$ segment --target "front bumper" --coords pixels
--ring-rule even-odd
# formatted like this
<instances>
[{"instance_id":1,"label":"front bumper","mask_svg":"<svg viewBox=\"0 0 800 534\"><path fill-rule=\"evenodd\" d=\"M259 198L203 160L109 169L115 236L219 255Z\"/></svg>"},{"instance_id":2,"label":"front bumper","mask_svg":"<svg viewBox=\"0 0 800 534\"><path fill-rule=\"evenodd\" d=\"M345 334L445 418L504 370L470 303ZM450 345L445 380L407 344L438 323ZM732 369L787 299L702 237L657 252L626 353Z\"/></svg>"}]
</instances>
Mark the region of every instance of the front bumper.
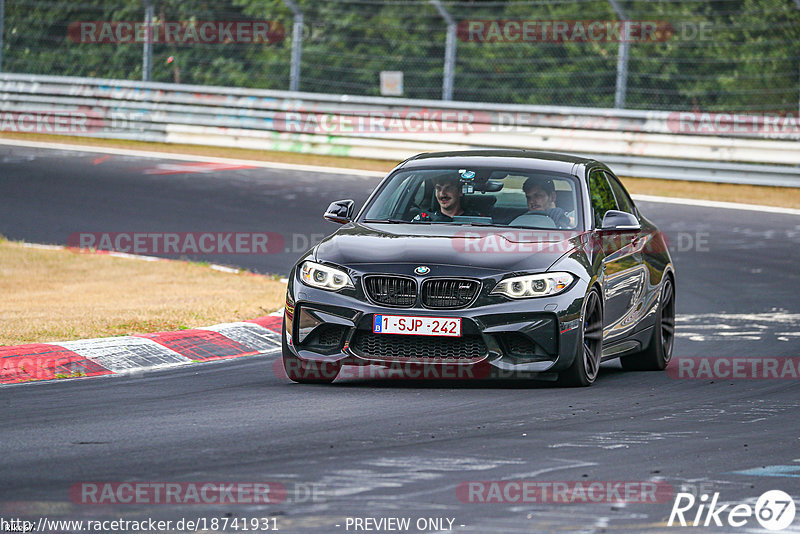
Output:
<instances>
[{"instance_id":1,"label":"front bumper","mask_svg":"<svg viewBox=\"0 0 800 534\"><path fill-rule=\"evenodd\" d=\"M336 362L346 365L376 365L390 366L399 362L439 366L484 366L503 373L546 374L558 373L570 366L579 349L582 302L588 285L580 278L567 292L551 297L513 300L503 298L479 299L468 308L455 310L429 309L421 307L401 308L385 307L353 296L308 287L293 279L289 283L284 324L286 336L285 350L303 361ZM462 322L461 338L383 334L372 333L374 314L404 315L422 317L459 317Z\"/></svg>"}]
</instances>

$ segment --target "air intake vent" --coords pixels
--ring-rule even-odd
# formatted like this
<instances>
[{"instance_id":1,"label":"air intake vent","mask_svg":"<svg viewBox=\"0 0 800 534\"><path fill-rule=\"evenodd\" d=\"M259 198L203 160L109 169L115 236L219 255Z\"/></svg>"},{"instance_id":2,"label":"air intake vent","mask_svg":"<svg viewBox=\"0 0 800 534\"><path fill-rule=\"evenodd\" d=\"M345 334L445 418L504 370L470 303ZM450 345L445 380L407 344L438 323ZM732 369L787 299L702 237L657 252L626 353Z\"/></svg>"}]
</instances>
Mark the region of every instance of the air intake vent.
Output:
<instances>
[{"instance_id":1,"label":"air intake vent","mask_svg":"<svg viewBox=\"0 0 800 534\"><path fill-rule=\"evenodd\" d=\"M539 349L538 351L534 342L528 337L522 334L515 332L511 332L500 335L501 342L506 353L512 355L526 357L531 357L544 352Z\"/></svg>"},{"instance_id":2,"label":"air intake vent","mask_svg":"<svg viewBox=\"0 0 800 534\"><path fill-rule=\"evenodd\" d=\"M394 276L367 276L365 279L365 289L370 299L377 303L389 306L400 307L412 307L416 301L417 287L416 283L413 279Z\"/></svg>"},{"instance_id":3,"label":"air intake vent","mask_svg":"<svg viewBox=\"0 0 800 534\"><path fill-rule=\"evenodd\" d=\"M346 326L331 324L326 324L318 327L309 337L314 339L312 341L307 340L305 344L312 344L317 345L323 348L333 348L337 349L341 347L345 335L347 330Z\"/></svg>"},{"instance_id":4,"label":"air intake vent","mask_svg":"<svg viewBox=\"0 0 800 534\"><path fill-rule=\"evenodd\" d=\"M422 299L423 305L429 308L442 309L450 309L466 307L473 301L477 294L480 286L478 282L472 280L454 279L436 279L424 281L422 291Z\"/></svg>"}]
</instances>

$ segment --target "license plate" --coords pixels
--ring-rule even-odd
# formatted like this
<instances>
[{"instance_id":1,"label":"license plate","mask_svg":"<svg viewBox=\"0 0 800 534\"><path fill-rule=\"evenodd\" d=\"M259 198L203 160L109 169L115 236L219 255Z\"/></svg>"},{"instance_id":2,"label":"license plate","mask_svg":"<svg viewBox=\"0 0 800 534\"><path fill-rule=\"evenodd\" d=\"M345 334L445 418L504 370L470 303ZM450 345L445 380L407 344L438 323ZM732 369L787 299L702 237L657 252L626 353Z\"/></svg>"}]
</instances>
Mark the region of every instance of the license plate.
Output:
<instances>
[{"instance_id":1,"label":"license plate","mask_svg":"<svg viewBox=\"0 0 800 534\"><path fill-rule=\"evenodd\" d=\"M381 334L395 334L441 336L460 337L461 333L461 318L423 317L403 316L387 315L374 315L373 332Z\"/></svg>"}]
</instances>

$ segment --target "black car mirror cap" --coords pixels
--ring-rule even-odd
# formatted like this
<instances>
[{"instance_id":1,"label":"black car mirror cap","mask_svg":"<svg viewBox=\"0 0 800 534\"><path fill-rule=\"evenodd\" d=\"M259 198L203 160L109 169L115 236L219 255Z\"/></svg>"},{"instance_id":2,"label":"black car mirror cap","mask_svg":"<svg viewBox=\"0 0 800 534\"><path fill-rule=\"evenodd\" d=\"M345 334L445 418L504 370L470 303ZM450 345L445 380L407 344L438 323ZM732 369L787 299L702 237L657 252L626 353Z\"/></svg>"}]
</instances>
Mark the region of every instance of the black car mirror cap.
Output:
<instances>
[{"instance_id":1,"label":"black car mirror cap","mask_svg":"<svg viewBox=\"0 0 800 534\"><path fill-rule=\"evenodd\" d=\"M616 210L608 210L604 215L601 226L601 230L639 230L641 227L640 223L634 214Z\"/></svg>"},{"instance_id":2,"label":"black car mirror cap","mask_svg":"<svg viewBox=\"0 0 800 534\"><path fill-rule=\"evenodd\" d=\"M354 208L354 201L349 199L345 200L339 200L331 203L324 214L325 219L331 222L342 224L349 223L352 219Z\"/></svg>"}]
</instances>

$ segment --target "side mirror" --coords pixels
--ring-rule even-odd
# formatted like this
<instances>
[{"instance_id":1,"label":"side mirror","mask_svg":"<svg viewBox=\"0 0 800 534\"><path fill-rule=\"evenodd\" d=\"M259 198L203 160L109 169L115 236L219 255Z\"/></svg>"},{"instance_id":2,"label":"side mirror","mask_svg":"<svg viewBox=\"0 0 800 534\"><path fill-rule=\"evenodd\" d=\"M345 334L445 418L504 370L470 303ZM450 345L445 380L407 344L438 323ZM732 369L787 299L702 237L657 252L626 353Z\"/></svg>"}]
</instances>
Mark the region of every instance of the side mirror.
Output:
<instances>
[{"instance_id":1,"label":"side mirror","mask_svg":"<svg viewBox=\"0 0 800 534\"><path fill-rule=\"evenodd\" d=\"M615 210L608 210L602 219L601 230L639 230L641 226L637 218L632 214L626 212Z\"/></svg>"},{"instance_id":2,"label":"side mirror","mask_svg":"<svg viewBox=\"0 0 800 534\"><path fill-rule=\"evenodd\" d=\"M324 214L324 218L329 221L341 224L344 224L351 221L354 209L354 200L341 200L331 203Z\"/></svg>"}]
</instances>

